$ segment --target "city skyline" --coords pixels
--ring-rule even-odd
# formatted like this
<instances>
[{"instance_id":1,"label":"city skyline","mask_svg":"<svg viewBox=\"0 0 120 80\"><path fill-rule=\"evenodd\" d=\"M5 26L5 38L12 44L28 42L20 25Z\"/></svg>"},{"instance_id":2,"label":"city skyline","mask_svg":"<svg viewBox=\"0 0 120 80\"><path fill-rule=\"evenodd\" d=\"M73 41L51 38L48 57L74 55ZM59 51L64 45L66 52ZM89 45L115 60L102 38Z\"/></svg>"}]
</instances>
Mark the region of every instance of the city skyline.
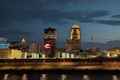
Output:
<instances>
[{"instance_id":1,"label":"city skyline","mask_svg":"<svg viewBox=\"0 0 120 80\"><path fill-rule=\"evenodd\" d=\"M75 0L77 1L72 0L68 1L64 0L56 1L58 0L51 0L50 2L47 0L37 0L35 1L31 0L27 1L23 0L11 0L13 1L5 0L1 0L0 3L0 12L1 10L0 17L0 37L5 37L9 39L10 40L14 40L18 39L19 35L24 34L28 36L31 40L38 40L36 41L42 40L42 34L44 29L48 27L52 27L57 29L59 35L58 36L58 42L65 42L66 40L69 36L69 32L72 25L76 24L80 26L81 30L82 38L81 37L82 41L84 41L91 42L91 38L94 34L95 38L95 41L105 43L106 41L119 40L120 40L120 35L119 37L120 31L120 19L119 3L120 1L116 0Z\"/></svg>"}]
</instances>

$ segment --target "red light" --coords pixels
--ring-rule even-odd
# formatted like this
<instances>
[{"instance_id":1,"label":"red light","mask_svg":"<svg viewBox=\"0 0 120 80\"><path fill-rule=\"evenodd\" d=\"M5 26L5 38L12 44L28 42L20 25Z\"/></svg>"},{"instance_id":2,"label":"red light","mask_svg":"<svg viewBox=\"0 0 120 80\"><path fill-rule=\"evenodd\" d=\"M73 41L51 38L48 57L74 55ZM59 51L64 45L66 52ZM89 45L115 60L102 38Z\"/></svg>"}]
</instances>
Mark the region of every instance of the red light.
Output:
<instances>
[{"instance_id":1,"label":"red light","mask_svg":"<svg viewBox=\"0 0 120 80\"><path fill-rule=\"evenodd\" d=\"M48 44L46 44L43 46L47 49L51 48L51 45L47 43Z\"/></svg>"}]
</instances>

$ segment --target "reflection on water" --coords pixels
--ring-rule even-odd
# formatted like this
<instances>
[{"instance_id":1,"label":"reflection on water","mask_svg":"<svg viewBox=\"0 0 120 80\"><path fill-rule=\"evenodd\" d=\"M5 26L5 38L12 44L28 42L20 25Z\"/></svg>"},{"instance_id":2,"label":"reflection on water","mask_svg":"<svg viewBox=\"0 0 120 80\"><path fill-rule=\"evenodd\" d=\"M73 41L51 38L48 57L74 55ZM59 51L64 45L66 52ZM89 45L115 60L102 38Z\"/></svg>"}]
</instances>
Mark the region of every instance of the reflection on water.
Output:
<instances>
[{"instance_id":1,"label":"reflection on water","mask_svg":"<svg viewBox=\"0 0 120 80\"><path fill-rule=\"evenodd\" d=\"M83 75L83 80L90 80L88 75Z\"/></svg>"},{"instance_id":2,"label":"reflection on water","mask_svg":"<svg viewBox=\"0 0 120 80\"><path fill-rule=\"evenodd\" d=\"M61 80L67 80L67 75L63 74L61 76Z\"/></svg>"},{"instance_id":3,"label":"reflection on water","mask_svg":"<svg viewBox=\"0 0 120 80\"><path fill-rule=\"evenodd\" d=\"M28 80L27 75L28 74L23 74L22 79L23 80Z\"/></svg>"},{"instance_id":4,"label":"reflection on water","mask_svg":"<svg viewBox=\"0 0 120 80\"><path fill-rule=\"evenodd\" d=\"M113 75L112 78L112 80L119 80L117 76L118 75Z\"/></svg>"},{"instance_id":5,"label":"reflection on water","mask_svg":"<svg viewBox=\"0 0 120 80\"><path fill-rule=\"evenodd\" d=\"M96 73L92 74L91 72L91 74L87 74L83 73L85 74L81 73L72 73L74 74L64 73L65 74L61 73L57 74L58 73L44 73L46 74L38 73L34 73L30 72L32 73L20 73L22 74L14 73L5 73L3 74L3 78L1 79L0 80L120 80L120 74L106 74L102 73L96 74L98 73L94 74Z\"/></svg>"},{"instance_id":6,"label":"reflection on water","mask_svg":"<svg viewBox=\"0 0 120 80\"><path fill-rule=\"evenodd\" d=\"M5 74L3 80L8 80L8 74Z\"/></svg>"},{"instance_id":7,"label":"reflection on water","mask_svg":"<svg viewBox=\"0 0 120 80\"><path fill-rule=\"evenodd\" d=\"M47 75L46 74L42 74L40 78L40 80L47 80Z\"/></svg>"}]
</instances>

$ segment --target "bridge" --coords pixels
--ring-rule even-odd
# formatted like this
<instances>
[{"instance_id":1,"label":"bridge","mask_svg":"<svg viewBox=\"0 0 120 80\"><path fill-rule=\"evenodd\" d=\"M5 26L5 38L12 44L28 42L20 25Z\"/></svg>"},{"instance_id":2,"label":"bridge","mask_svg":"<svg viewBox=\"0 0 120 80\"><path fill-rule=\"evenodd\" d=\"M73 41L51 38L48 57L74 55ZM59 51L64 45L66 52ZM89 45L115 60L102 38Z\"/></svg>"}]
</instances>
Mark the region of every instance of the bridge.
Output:
<instances>
[{"instance_id":1,"label":"bridge","mask_svg":"<svg viewBox=\"0 0 120 80\"><path fill-rule=\"evenodd\" d=\"M92 59L0 59L0 70L53 70L57 69L66 70L120 70L120 62L119 58L115 59L117 58L113 59L109 58L94 58Z\"/></svg>"},{"instance_id":2,"label":"bridge","mask_svg":"<svg viewBox=\"0 0 120 80\"><path fill-rule=\"evenodd\" d=\"M78 77L80 79L75 79L77 80L97 80L97 74L104 75L105 75L105 77L103 76L104 79L101 80L120 80L120 75L118 74L116 74L120 72L120 59L118 58L113 59L109 58L94 58L92 59L0 59L0 80L34 80L32 79L25 79L27 78L34 77L34 74L39 75L37 76L38 78L36 79L35 77L35 80L65 80L64 78L68 79L66 80L75 80L73 77L72 79L71 75L74 76ZM58 77L55 77L55 73L57 75ZM49 78L48 79L44 79L45 78ZM44 78L43 79L39 79L42 78ZM75 70L75 74L74 72ZM52 79L51 78L52 75Z\"/></svg>"}]
</instances>

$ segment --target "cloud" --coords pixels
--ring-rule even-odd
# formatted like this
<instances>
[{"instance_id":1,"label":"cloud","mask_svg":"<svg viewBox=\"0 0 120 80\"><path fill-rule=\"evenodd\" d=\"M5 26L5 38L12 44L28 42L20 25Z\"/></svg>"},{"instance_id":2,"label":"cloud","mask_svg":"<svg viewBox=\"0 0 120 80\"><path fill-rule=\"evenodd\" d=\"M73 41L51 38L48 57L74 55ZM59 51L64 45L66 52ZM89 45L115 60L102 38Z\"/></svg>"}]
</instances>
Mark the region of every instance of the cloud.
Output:
<instances>
[{"instance_id":1,"label":"cloud","mask_svg":"<svg viewBox=\"0 0 120 80\"><path fill-rule=\"evenodd\" d=\"M16 38L19 37L19 36L24 34L25 35L29 37L30 37L32 33L30 32L19 30L15 29L17 30L14 29L12 30L0 30L0 36L11 38L10 37Z\"/></svg>"},{"instance_id":2,"label":"cloud","mask_svg":"<svg viewBox=\"0 0 120 80\"><path fill-rule=\"evenodd\" d=\"M74 20L79 21L83 23L90 23L94 21L94 17L95 18L103 17L109 15L109 11L101 10L97 10L93 11L84 11L74 12L68 13L65 15L65 19L66 18Z\"/></svg>"},{"instance_id":3,"label":"cloud","mask_svg":"<svg viewBox=\"0 0 120 80\"><path fill-rule=\"evenodd\" d=\"M37 33L39 34L44 28L49 26L49 24L52 24L56 26L56 28L59 26L67 28L66 27L65 25L66 23L70 25L73 21L73 23L75 22L86 23L90 23L94 22L94 18L99 18L110 15L110 12L106 10L100 10L96 9L92 10L88 8L89 9L84 9L80 6L87 2L86 1L86 0L50 0L51 1L45 0L0 0L0 32L1 36L2 34L6 36L7 34L10 37L18 36L18 35L23 33L27 35L33 36L33 34L36 33L34 36L35 38ZM68 5L70 4L75 7L72 10ZM76 6L76 3L78 3L78 6ZM70 8L69 9L69 10L66 9ZM57 26L55 25L56 23L57 25ZM87 7L89 7L88 5ZM30 31L32 32L29 32Z\"/></svg>"},{"instance_id":4,"label":"cloud","mask_svg":"<svg viewBox=\"0 0 120 80\"><path fill-rule=\"evenodd\" d=\"M97 20L96 22L101 24L114 25L115 26L120 25L120 20Z\"/></svg>"},{"instance_id":5,"label":"cloud","mask_svg":"<svg viewBox=\"0 0 120 80\"><path fill-rule=\"evenodd\" d=\"M118 18L119 20L120 16L120 15L113 15L112 18Z\"/></svg>"},{"instance_id":6,"label":"cloud","mask_svg":"<svg viewBox=\"0 0 120 80\"><path fill-rule=\"evenodd\" d=\"M36 15L37 19L38 18L44 21L49 21L47 22L52 21L54 22L66 19L75 20L78 22L82 22L86 23L93 22L93 19L96 18L103 17L109 15L109 11L102 10L88 11L82 11L68 12L64 12L57 10L43 10L45 11L41 11L40 15ZM35 16L33 17L34 19L35 17Z\"/></svg>"},{"instance_id":7,"label":"cloud","mask_svg":"<svg viewBox=\"0 0 120 80\"><path fill-rule=\"evenodd\" d=\"M9 12L2 16L0 20L1 21L0 24L1 29L2 27L5 28L5 27L7 28L16 27L20 25L20 24L17 23L30 23L35 20L38 19L41 21L42 21L46 23L51 23L49 22L55 23L61 21L65 19L70 20L75 20L77 22L85 23L89 23L93 22L94 17L95 18L98 18L103 17L109 15L109 11L102 10L86 11L80 11L70 12L66 12L58 10L43 10L33 11L35 10L21 11L22 10L18 11ZM12 25L15 24L14 26Z\"/></svg>"},{"instance_id":8,"label":"cloud","mask_svg":"<svg viewBox=\"0 0 120 80\"><path fill-rule=\"evenodd\" d=\"M81 4L87 1L85 0L75 0L77 1L71 0L70 1L64 0L50 0L52 1L44 0L35 0L37 1L29 0L16 0L8 1L10 0L3 1L5 0L1 0L0 2L1 6L0 4L0 11L3 13L0 13L0 21L2 21L1 23L7 22L6 23L12 20L20 21L36 19L37 18L47 21L49 21L54 20L54 21L65 18L79 20L81 21L83 19L82 23L84 20L85 22L89 20L86 19L91 18L102 17L110 14L109 13L109 12L105 10L101 10L85 11L80 9L76 11L72 11L71 9L71 12L63 11L63 7L65 8L69 8L65 6L67 5L65 4L73 3L71 4L75 5L75 3L79 3Z\"/></svg>"}]
</instances>

